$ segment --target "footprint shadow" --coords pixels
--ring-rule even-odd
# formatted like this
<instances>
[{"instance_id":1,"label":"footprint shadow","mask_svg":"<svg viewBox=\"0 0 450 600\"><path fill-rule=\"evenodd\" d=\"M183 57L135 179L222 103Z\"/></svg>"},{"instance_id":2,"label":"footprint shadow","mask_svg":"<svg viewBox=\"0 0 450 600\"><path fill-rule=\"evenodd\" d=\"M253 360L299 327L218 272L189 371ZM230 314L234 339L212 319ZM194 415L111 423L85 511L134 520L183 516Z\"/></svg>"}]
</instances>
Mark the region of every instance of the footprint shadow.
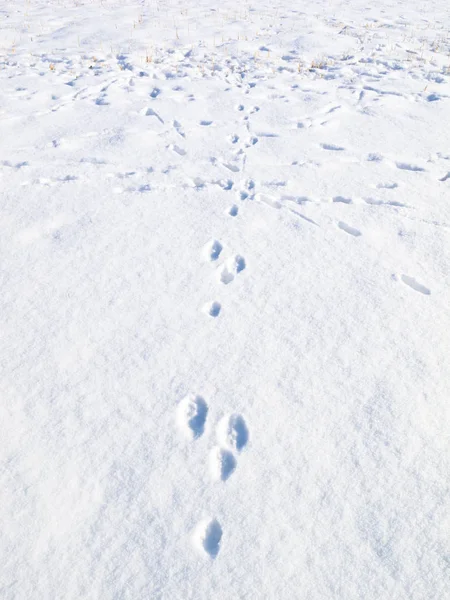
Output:
<instances>
[{"instance_id":1,"label":"footprint shadow","mask_svg":"<svg viewBox=\"0 0 450 600\"><path fill-rule=\"evenodd\" d=\"M218 426L218 438L222 445L232 450L240 452L246 447L249 439L249 431L245 420L241 414L234 414L224 418Z\"/></svg>"},{"instance_id":2,"label":"footprint shadow","mask_svg":"<svg viewBox=\"0 0 450 600\"><path fill-rule=\"evenodd\" d=\"M194 533L194 538L198 548L211 558L215 559L219 552L223 533L222 528L217 519L211 519L213 520L201 522Z\"/></svg>"},{"instance_id":3,"label":"footprint shadow","mask_svg":"<svg viewBox=\"0 0 450 600\"><path fill-rule=\"evenodd\" d=\"M201 396L189 395L180 402L178 409L178 421L180 428L189 439L197 439L203 434L208 413L208 406L205 400Z\"/></svg>"},{"instance_id":4,"label":"footprint shadow","mask_svg":"<svg viewBox=\"0 0 450 600\"><path fill-rule=\"evenodd\" d=\"M236 469L237 463L236 459L232 452L228 450L216 447L211 451L210 460L210 468L212 477L216 480L226 481Z\"/></svg>"}]
</instances>

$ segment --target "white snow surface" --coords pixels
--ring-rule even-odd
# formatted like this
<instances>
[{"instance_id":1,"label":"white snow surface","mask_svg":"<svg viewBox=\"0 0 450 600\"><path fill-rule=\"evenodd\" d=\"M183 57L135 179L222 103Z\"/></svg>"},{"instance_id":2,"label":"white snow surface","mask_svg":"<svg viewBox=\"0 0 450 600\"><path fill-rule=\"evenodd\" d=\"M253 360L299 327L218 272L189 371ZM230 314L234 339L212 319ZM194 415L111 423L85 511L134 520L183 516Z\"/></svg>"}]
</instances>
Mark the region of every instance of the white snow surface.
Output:
<instances>
[{"instance_id":1,"label":"white snow surface","mask_svg":"<svg viewBox=\"0 0 450 600\"><path fill-rule=\"evenodd\" d=\"M0 3L0 271L1 289L0 598L10 600L130 599L442 600L450 595L448 575L449 372L450 94L450 9L446 0L412 0L221 1L10 0Z\"/></svg>"}]
</instances>

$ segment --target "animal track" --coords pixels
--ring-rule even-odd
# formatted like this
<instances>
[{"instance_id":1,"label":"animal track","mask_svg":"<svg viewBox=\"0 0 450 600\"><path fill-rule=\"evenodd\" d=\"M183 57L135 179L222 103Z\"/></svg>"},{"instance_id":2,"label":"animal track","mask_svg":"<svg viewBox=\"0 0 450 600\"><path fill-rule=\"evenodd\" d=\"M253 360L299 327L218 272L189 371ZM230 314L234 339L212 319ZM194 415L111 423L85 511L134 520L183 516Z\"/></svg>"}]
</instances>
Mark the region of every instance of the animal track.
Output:
<instances>
[{"instance_id":1,"label":"animal track","mask_svg":"<svg viewBox=\"0 0 450 600\"><path fill-rule=\"evenodd\" d=\"M185 134L180 123L176 120L173 121L173 126L174 128L181 137L185 138Z\"/></svg>"},{"instance_id":2,"label":"animal track","mask_svg":"<svg viewBox=\"0 0 450 600\"><path fill-rule=\"evenodd\" d=\"M205 305L204 309L209 315L210 316L215 318L218 317L221 311L221 305L218 301L213 301L212 303Z\"/></svg>"},{"instance_id":3,"label":"animal track","mask_svg":"<svg viewBox=\"0 0 450 600\"><path fill-rule=\"evenodd\" d=\"M353 199L345 197L341 196L337 196L333 197L333 203L338 203L351 204Z\"/></svg>"},{"instance_id":4,"label":"animal track","mask_svg":"<svg viewBox=\"0 0 450 600\"><path fill-rule=\"evenodd\" d=\"M236 458L234 456L231 451L216 446L211 451L209 459L210 470L212 478L217 481L225 481L229 478L236 468L237 464Z\"/></svg>"},{"instance_id":5,"label":"animal track","mask_svg":"<svg viewBox=\"0 0 450 600\"><path fill-rule=\"evenodd\" d=\"M379 189L394 189L398 187L398 184L394 182L389 182L385 183L380 183L375 186Z\"/></svg>"},{"instance_id":6,"label":"animal track","mask_svg":"<svg viewBox=\"0 0 450 600\"><path fill-rule=\"evenodd\" d=\"M380 162L384 159L383 158L380 154L374 153L370 153L367 157L367 161L372 162Z\"/></svg>"},{"instance_id":7,"label":"animal track","mask_svg":"<svg viewBox=\"0 0 450 600\"><path fill-rule=\"evenodd\" d=\"M204 188L205 186L205 181L203 180L199 177L195 177L192 181L192 184L195 189L199 190Z\"/></svg>"},{"instance_id":8,"label":"animal track","mask_svg":"<svg viewBox=\"0 0 450 600\"><path fill-rule=\"evenodd\" d=\"M209 469L212 479L219 482L226 482L236 469L237 463L235 452L240 452L247 446L249 435L248 428L244 419L241 414L232 414L224 417L219 423L217 429L217 436L219 444L212 448L209 455ZM180 428L189 439L194 439L200 437L204 430L208 409L206 402L202 397L190 394L179 403L177 410L177 418ZM218 556L221 546L223 535L222 527L216 518L206 518L198 523L192 534L192 542L195 548L204 556L214 560Z\"/></svg>"},{"instance_id":9,"label":"animal track","mask_svg":"<svg viewBox=\"0 0 450 600\"><path fill-rule=\"evenodd\" d=\"M407 163L397 162L396 164L397 168L401 170L405 170L415 172L423 172L426 170L422 167L421 167Z\"/></svg>"},{"instance_id":10,"label":"animal track","mask_svg":"<svg viewBox=\"0 0 450 600\"><path fill-rule=\"evenodd\" d=\"M198 524L193 535L193 543L199 551L213 559L216 558L219 552L223 533L220 523L215 519L206 519Z\"/></svg>"},{"instance_id":11,"label":"animal track","mask_svg":"<svg viewBox=\"0 0 450 600\"><path fill-rule=\"evenodd\" d=\"M157 118L160 122L160 123L164 124L164 120L160 117L158 113L157 113L151 108L146 108L145 110L144 108L143 114L146 116L153 116Z\"/></svg>"},{"instance_id":12,"label":"animal track","mask_svg":"<svg viewBox=\"0 0 450 600\"><path fill-rule=\"evenodd\" d=\"M24 167L29 166L29 163L26 161L15 164L15 165L10 162L11 161L4 160L2 161L0 161L0 166L8 167L19 170L20 169Z\"/></svg>"},{"instance_id":13,"label":"animal track","mask_svg":"<svg viewBox=\"0 0 450 600\"><path fill-rule=\"evenodd\" d=\"M186 155L186 151L182 148L175 144L172 144L167 147L172 150L176 153L181 156L185 156Z\"/></svg>"},{"instance_id":14,"label":"animal track","mask_svg":"<svg viewBox=\"0 0 450 600\"><path fill-rule=\"evenodd\" d=\"M205 251L208 260L212 261L216 261L219 257L223 249L223 247L221 243L217 240L213 240L206 246Z\"/></svg>"},{"instance_id":15,"label":"animal track","mask_svg":"<svg viewBox=\"0 0 450 600\"><path fill-rule=\"evenodd\" d=\"M418 292L419 292L425 295L430 295L431 291L423 285L418 282L413 278L409 276L405 275L402 275L401 278L403 282L411 288Z\"/></svg>"},{"instance_id":16,"label":"animal track","mask_svg":"<svg viewBox=\"0 0 450 600\"><path fill-rule=\"evenodd\" d=\"M343 147L332 144L321 144L322 149L330 151L343 151L346 149Z\"/></svg>"},{"instance_id":17,"label":"animal track","mask_svg":"<svg viewBox=\"0 0 450 600\"><path fill-rule=\"evenodd\" d=\"M234 204L229 208L228 213L230 216L234 217L238 215L239 209L237 205Z\"/></svg>"},{"instance_id":18,"label":"animal track","mask_svg":"<svg viewBox=\"0 0 450 600\"><path fill-rule=\"evenodd\" d=\"M223 163L224 168L225 167L232 172L235 173L239 172L240 170L239 166L236 165L231 163Z\"/></svg>"},{"instance_id":19,"label":"animal track","mask_svg":"<svg viewBox=\"0 0 450 600\"><path fill-rule=\"evenodd\" d=\"M245 259L241 255L237 255L234 257L229 259L220 267L219 272L219 278L221 282L227 285L233 281L236 275L245 269L246 265Z\"/></svg>"},{"instance_id":20,"label":"animal track","mask_svg":"<svg viewBox=\"0 0 450 600\"><path fill-rule=\"evenodd\" d=\"M219 186L225 191L230 191L233 187L234 183L233 181L229 179L225 180L222 179L220 180L212 182Z\"/></svg>"},{"instance_id":21,"label":"animal track","mask_svg":"<svg viewBox=\"0 0 450 600\"><path fill-rule=\"evenodd\" d=\"M357 237L362 235L360 231L357 229L352 227L341 221L339 221L338 226L340 229L353 236Z\"/></svg>"},{"instance_id":22,"label":"animal track","mask_svg":"<svg viewBox=\"0 0 450 600\"><path fill-rule=\"evenodd\" d=\"M245 186L246 190L241 190L238 194L239 199L242 201L249 199L253 199L254 197L255 182L253 180L250 180L246 181Z\"/></svg>"},{"instance_id":23,"label":"animal track","mask_svg":"<svg viewBox=\"0 0 450 600\"><path fill-rule=\"evenodd\" d=\"M383 201L378 199L372 198L368 197L370 198L363 198L364 202L370 205L381 206L379 205L384 205L398 207L405 207L406 205L397 201Z\"/></svg>"},{"instance_id":24,"label":"animal track","mask_svg":"<svg viewBox=\"0 0 450 600\"><path fill-rule=\"evenodd\" d=\"M107 95L108 94L102 94L95 100L95 104L99 106L104 106L109 105L109 101L108 103L106 99Z\"/></svg>"},{"instance_id":25,"label":"animal track","mask_svg":"<svg viewBox=\"0 0 450 600\"><path fill-rule=\"evenodd\" d=\"M203 434L208 412L208 406L206 402L201 396L190 394L179 403L177 410L177 419L179 427L188 439L192 440L198 438Z\"/></svg>"},{"instance_id":26,"label":"animal track","mask_svg":"<svg viewBox=\"0 0 450 600\"><path fill-rule=\"evenodd\" d=\"M282 205L277 199L272 196L265 194L259 193L255 196L257 200L266 204L271 207L276 209L280 209Z\"/></svg>"},{"instance_id":27,"label":"animal track","mask_svg":"<svg viewBox=\"0 0 450 600\"><path fill-rule=\"evenodd\" d=\"M239 414L232 414L232 415L224 417L219 424L217 430L217 437L222 446L238 452L242 451L248 443L249 434L245 419Z\"/></svg>"}]
</instances>

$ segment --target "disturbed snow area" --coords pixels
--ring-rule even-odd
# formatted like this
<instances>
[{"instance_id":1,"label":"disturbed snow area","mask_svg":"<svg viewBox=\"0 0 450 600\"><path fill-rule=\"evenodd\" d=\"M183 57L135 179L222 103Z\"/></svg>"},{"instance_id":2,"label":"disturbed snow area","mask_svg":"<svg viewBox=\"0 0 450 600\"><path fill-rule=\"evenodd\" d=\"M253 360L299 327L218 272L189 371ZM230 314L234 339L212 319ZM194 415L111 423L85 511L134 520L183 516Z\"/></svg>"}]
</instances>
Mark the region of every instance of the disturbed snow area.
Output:
<instances>
[{"instance_id":1,"label":"disturbed snow area","mask_svg":"<svg viewBox=\"0 0 450 600\"><path fill-rule=\"evenodd\" d=\"M440 600L448 596L448 475L450 146L450 11L446 1L342 1L238 3L86 0L11 0L0 7L0 147L1 343L0 595L6 599L245 599Z\"/></svg>"}]
</instances>

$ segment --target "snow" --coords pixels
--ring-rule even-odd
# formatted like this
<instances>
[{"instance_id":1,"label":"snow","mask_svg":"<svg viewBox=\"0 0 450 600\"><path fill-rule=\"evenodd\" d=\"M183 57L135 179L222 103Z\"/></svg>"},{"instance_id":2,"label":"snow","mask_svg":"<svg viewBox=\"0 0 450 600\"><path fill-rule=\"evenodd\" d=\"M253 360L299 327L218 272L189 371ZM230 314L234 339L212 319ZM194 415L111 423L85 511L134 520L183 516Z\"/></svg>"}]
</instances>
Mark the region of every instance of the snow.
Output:
<instances>
[{"instance_id":1,"label":"snow","mask_svg":"<svg viewBox=\"0 0 450 600\"><path fill-rule=\"evenodd\" d=\"M441 600L448 596L448 482L450 143L450 10L445 0L405 1L318 0L312 3L211 1L11 0L0 5L0 190L1 314L0 597L7 599L244 599Z\"/></svg>"}]
</instances>

